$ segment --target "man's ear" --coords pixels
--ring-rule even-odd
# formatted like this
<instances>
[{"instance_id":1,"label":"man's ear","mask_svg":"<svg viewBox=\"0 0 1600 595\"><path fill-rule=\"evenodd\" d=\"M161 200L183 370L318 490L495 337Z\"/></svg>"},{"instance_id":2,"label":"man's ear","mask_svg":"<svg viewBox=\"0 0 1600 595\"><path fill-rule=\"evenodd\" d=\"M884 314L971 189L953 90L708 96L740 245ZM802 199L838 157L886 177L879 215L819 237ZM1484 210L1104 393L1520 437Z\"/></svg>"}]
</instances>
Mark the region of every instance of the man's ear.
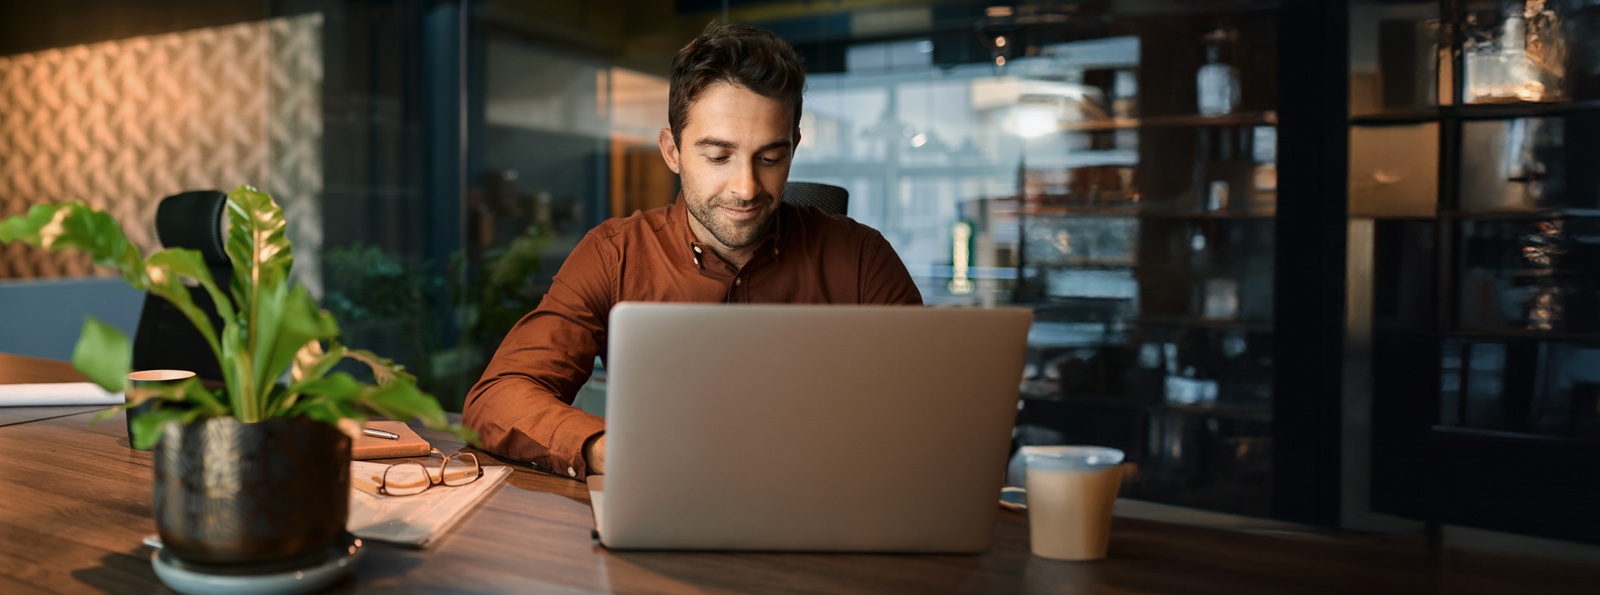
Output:
<instances>
[{"instance_id":1,"label":"man's ear","mask_svg":"<svg viewBox=\"0 0 1600 595\"><path fill-rule=\"evenodd\" d=\"M673 173L681 175L680 158L677 145L670 128L664 128L659 131L658 138L658 143L661 153L666 164Z\"/></svg>"},{"instance_id":2,"label":"man's ear","mask_svg":"<svg viewBox=\"0 0 1600 595\"><path fill-rule=\"evenodd\" d=\"M801 140L801 133L799 127L796 127L793 136L793 143L791 153L791 159L793 154L798 148L800 144Z\"/></svg>"}]
</instances>

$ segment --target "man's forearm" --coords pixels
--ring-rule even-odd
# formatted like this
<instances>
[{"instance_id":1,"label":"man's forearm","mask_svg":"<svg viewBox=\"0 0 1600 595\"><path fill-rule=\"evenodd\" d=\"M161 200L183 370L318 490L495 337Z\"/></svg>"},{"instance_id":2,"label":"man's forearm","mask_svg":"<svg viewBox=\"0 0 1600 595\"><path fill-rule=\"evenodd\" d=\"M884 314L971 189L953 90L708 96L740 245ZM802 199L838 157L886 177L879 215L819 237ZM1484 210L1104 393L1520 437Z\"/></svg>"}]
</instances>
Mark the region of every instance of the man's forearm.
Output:
<instances>
[{"instance_id":1,"label":"man's forearm","mask_svg":"<svg viewBox=\"0 0 1600 595\"><path fill-rule=\"evenodd\" d=\"M589 473L584 447L604 430L604 420L573 407L529 380L509 376L495 379L487 378L472 389L463 413L463 423L478 433L486 451L505 457L532 462L555 473L580 479Z\"/></svg>"}]
</instances>

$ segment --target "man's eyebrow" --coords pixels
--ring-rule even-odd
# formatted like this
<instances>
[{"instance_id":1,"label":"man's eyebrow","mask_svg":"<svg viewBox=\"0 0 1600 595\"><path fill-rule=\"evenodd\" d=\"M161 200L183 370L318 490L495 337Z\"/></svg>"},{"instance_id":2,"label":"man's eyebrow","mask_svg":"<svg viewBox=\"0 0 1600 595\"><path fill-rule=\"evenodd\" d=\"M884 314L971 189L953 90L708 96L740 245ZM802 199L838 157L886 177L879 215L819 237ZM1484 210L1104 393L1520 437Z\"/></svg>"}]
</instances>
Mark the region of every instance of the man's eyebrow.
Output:
<instances>
[{"instance_id":1,"label":"man's eyebrow","mask_svg":"<svg viewBox=\"0 0 1600 595\"><path fill-rule=\"evenodd\" d=\"M708 137L696 141L694 145L698 147L718 147L730 150L737 150L738 144L731 141L715 138ZM778 148L788 148L792 147L792 141L787 139L774 141L760 147L755 151L758 153Z\"/></svg>"},{"instance_id":2,"label":"man's eyebrow","mask_svg":"<svg viewBox=\"0 0 1600 595\"><path fill-rule=\"evenodd\" d=\"M778 148L791 148L793 143L789 138L768 143L755 151L759 153Z\"/></svg>"}]
</instances>

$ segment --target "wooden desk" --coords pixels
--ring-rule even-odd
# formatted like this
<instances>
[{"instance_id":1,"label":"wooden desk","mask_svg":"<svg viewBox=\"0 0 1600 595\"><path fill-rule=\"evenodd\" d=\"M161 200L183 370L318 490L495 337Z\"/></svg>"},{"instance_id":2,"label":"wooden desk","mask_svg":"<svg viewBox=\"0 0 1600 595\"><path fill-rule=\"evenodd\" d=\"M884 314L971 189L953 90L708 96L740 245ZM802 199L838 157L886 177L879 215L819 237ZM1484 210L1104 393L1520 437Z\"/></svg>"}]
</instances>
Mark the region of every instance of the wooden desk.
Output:
<instances>
[{"instance_id":1,"label":"wooden desk","mask_svg":"<svg viewBox=\"0 0 1600 595\"><path fill-rule=\"evenodd\" d=\"M4 353L0 353L0 384L82 382L88 380L67 362ZM63 415L68 415L99 410L103 406L54 406L50 407L0 407L0 427Z\"/></svg>"},{"instance_id":2,"label":"wooden desk","mask_svg":"<svg viewBox=\"0 0 1600 595\"><path fill-rule=\"evenodd\" d=\"M424 551L371 543L354 573L333 592L363 592L598 593L666 592L677 593L809 592L814 593L1141 593L1580 592L1600 583L1600 568L1455 551L1430 556L1419 539L1302 532L1257 533L1211 529L1121 518L1115 522L1109 559L1089 564L1043 560L1029 555L1024 516L998 510L990 552L978 556L697 553L614 553L593 546L587 493L581 483L514 465L513 477L448 536ZM11 425L0 434L0 593L67 592L144 593L161 590L140 539L156 531L151 516L151 454L129 450L120 416L91 427L87 413ZM422 433L445 453L461 446L438 432Z\"/></svg>"}]
</instances>

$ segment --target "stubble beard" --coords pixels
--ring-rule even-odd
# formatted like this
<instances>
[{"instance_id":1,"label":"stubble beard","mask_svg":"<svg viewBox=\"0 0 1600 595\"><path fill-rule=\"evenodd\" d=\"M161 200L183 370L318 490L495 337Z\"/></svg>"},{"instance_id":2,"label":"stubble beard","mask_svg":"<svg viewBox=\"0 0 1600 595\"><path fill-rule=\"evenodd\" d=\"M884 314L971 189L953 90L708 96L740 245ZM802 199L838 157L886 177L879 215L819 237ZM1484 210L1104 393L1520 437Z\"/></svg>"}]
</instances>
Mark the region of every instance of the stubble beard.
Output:
<instances>
[{"instance_id":1,"label":"stubble beard","mask_svg":"<svg viewBox=\"0 0 1600 595\"><path fill-rule=\"evenodd\" d=\"M724 247L735 249L746 248L762 239L770 229L776 216L775 200L768 194L763 194L755 200L747 201L732 200L716 197L705 200L686 200L691 215ZM732 222L720 215L720 208L725 206L743 211L758 205L764 205L762 214L756 220L745 223Z\"/></svg>"}]
</instances>

